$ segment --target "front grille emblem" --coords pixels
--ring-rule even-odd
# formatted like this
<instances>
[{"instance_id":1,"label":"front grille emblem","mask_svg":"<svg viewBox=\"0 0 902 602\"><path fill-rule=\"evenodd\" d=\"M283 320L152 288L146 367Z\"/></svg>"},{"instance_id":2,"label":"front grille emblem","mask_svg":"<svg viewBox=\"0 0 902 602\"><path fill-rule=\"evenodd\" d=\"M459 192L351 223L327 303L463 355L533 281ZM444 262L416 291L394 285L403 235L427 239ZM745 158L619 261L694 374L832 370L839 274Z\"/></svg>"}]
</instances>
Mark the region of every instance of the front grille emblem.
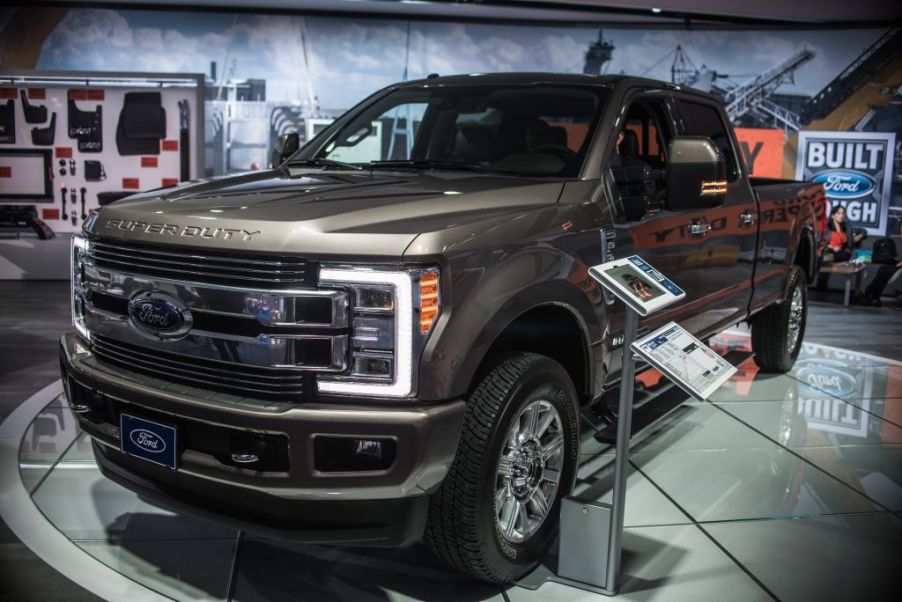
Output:
<instances>
[{"instance_id":1,"label":"front grille emblem","mask_svg":"<svg viewBox=\"0 0 902 602\"><path fill-rule=\"evenodd\" d=\"M193 319L190 309L181 301L175 297L166 293L158 291L149 291L138 294L130 301L128 313L130 324L141 334L155 340L172 340L181 338L186 335L193 325Z\"/></svg>"}]
</instances>

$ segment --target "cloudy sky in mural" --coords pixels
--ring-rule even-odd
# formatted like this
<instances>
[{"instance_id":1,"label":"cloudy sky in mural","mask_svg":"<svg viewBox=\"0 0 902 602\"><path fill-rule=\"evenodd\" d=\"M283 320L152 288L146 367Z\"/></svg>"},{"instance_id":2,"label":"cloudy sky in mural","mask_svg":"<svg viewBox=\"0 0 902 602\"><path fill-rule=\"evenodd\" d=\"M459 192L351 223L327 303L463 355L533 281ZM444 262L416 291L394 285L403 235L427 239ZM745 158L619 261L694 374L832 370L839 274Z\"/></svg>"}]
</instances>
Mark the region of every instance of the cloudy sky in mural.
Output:
<instances>
[{"instance_id":1,"label":"cloudy sky in mural","mask_svg":"<svg viewBox=\"0 0 902 602\"><path fill-rule=\"evenodd\" d=\"M230 66L229 77L267 79L267 100L292 100L306 97L308 76L323 107L345 109L376 89L403 78L409 26L404 21L331 19L215 13L160 13L124 10L70 9L43 47L38 64L39 69L174 72L208 73L211 61ZM680 44L697 67L704 64L720 73L733 75L738 83L770 68L808 46L817 56L798 71L795 84L783 86L780 91L813 94L821 89L882 34L882 30L737 32L610 29L603 34L616 45L607 73L627 73L669 80L673 49ZM598 28L529 27L444 23L414 22L410 25L408 70L411 79L435 72L440 74L521 70L532 71L582 72L585 49L598 38ZM301 39L306 39L307 59Z\"/></svg>"}]
</instances>

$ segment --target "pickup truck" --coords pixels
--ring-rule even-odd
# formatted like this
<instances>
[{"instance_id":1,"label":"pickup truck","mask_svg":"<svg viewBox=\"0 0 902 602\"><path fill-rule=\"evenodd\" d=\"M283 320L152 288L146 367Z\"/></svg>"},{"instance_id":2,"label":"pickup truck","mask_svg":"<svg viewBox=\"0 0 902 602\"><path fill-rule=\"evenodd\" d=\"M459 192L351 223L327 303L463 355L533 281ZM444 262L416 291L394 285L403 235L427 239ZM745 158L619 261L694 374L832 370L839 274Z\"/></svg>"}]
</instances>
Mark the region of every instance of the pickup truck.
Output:
<instances>
[{"instance_id":1,"label":"pickup truck","mask_svg":"<svg viewBox=\"0 0 902 602\"><path fill-rule=\"evenodd\" d=\"M756 362L762 370L787 371L798 355L806 325L806 283L816 275L824 197L822 186L799 182L750 182L732 130L716 98L665 83L632 77L524 73L435 77L393 85L368 97L271 170L194 181L177 187L141 193L104 207L89 219L73 246L73 331L61 339L61 367L68 397L105 475L159 504L281 539L398 547L424 539L439 559L478 578L503 583L518 579L540 562L556 536L559 503L573 485L579 457L581 412L600 411L619 382L625 309L588 277L588 267L637 253L687 291L685 300L641 321L640 334L674 319L703 339L741 321L750 321Z\"/></svg>"}]
</instances>

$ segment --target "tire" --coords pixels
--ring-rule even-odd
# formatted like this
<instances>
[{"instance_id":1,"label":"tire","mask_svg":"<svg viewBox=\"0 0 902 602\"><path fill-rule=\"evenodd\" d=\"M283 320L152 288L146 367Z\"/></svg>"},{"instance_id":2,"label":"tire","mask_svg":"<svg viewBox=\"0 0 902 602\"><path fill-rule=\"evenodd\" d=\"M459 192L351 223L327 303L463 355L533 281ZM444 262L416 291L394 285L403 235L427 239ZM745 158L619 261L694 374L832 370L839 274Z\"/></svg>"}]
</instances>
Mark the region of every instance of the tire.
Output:
<instances>
[{"instance_id":1,"label":"tire","mask_svg":"<svg viewBox=\"0 0 902 602\"><path fill-rule=\"evenodd\" d=\"M435 556L448 565L480 579L504 584L514 581L528 573L545 557L557 533L560 499L572 490L579 452L578 396L566 371L558 362L541 355L530 353L515 353L497 364L480 382L470 397L456 456L439 490L431 498L425 537ZM540 433L537 438L511 437L515 426L518 431ZM546 510L543 521L534 522L543 505ZM522 506L526 516L516 511L515 503ZM542 451L558 450L542 459ZM559 435L561 446L554 446Z\"/></svg>"},{"instance_id":2,"label":"tire","mask_svg":"<svg viewBox=\"0 0 902 602\"><path fill-rule=\"evenodd\" d=\"M755 362L762 371L771 372L785 372L791 369L800 352L807 322L807 289L804 270L795 265L790 273L786 299L765 309L754 316L751 322L752 344Z\"/></svg>"}]
</instances>

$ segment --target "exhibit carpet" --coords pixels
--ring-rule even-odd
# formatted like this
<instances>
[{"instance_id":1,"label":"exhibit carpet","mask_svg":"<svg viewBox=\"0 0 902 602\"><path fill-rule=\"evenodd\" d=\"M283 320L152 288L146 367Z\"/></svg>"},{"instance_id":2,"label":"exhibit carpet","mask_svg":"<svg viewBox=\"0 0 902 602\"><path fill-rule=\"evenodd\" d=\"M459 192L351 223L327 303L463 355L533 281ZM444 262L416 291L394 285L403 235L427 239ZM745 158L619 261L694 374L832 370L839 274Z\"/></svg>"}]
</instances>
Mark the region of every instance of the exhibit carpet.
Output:
<instances>
[{"instance_id":1,"label":"exhibit carpet","mask_svg":"<svg viewBox=\"0 0 902 602\"><path fill-rule=\"evenodd\" d=\"M630 461L621 600L744 600L879 599L890 596L902 551L902 363L861 352L807 343L794 369L786 375L759 374L750 356L747 331L728 331L710 343L738 366L738 373L707 402L692 401L652 370L641 375ZM88 437L79 430L58 381L21 404L0 427L0 514L12 531L41 558L81 586L105 599L354 600L589 600L600 596L550 582L534 590L516 586L505 588L472 581L442 567L420 546L399 550L363 549L278 542L158 508L105 478L97 471ZM613 462L612 447L593 436L601 424L587 419L576 492L581 498L609 500Z\"/></svg>"}]
</instances>

